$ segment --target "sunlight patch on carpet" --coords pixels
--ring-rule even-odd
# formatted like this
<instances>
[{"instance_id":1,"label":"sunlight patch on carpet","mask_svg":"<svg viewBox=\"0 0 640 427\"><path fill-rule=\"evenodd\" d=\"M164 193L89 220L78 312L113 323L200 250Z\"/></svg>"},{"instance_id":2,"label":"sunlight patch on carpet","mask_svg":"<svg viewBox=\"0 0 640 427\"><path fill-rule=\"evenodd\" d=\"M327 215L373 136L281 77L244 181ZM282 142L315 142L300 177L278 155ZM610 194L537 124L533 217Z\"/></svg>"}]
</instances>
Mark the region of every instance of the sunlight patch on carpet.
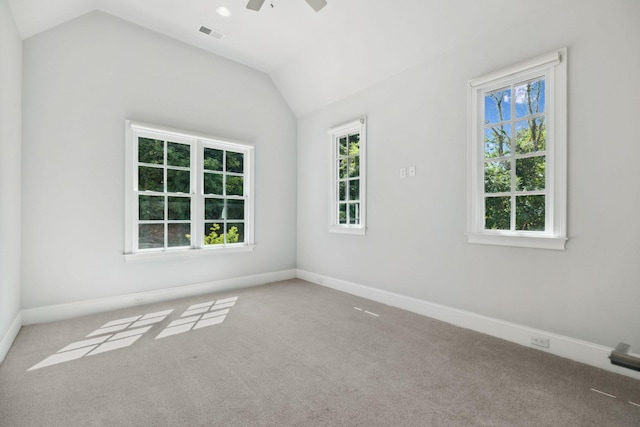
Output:
<instances>
[{"instance_id":1,"label":"sunlight patch on carpet","mask_svg":"<svg viewBox=\"0 0 640 427\"><path fill-rule=\"evenodd\" d=\"M87 335L85 340L77 341L66 346L53 355L45 359L27 370L29 371L78 359L86 356L90 356L122 348L128 347L137 341L142 335L150 330L154 324L163 321L174 309L165 310L165 311L150 313L143 315L110 321Z\"/></svg>"},{"instance_id":2,"label":"sunlight patch on carpet","mask_svg":"<svg viewBox=\"0 0 640 427\"><path fill-rule=\"evenodd\" d=\"M161 311L109 321L97 329L86 335L84 340L73 342L27 370L29 371L66 362L115 350L126 348L132 345L155 325L164 321L175 309ZM209 301L189 306L180 316L180 318L173 321L155 337L157 339L179 334L202 328L220 324L224 321L232 306L236 304L238 297L232 297L214 301Z\"/></svg>"},{"instance_id":3,"label":"sunlight patch on carpet","mask_svg":"<svg viewBox=\"0 0 640 427\"><path fill-rule=\"evenodd\" d=\"M230 307L234 306L238 298L237 296L216 301L211 301L204 303L196 304L189 307L181 314L180 319L173 321L162 331L156 337L156 339L164 338L170 336L188 332L192 330L200 329L206 327L221 324L225 319Z\"/></svg>"}]
</instances>

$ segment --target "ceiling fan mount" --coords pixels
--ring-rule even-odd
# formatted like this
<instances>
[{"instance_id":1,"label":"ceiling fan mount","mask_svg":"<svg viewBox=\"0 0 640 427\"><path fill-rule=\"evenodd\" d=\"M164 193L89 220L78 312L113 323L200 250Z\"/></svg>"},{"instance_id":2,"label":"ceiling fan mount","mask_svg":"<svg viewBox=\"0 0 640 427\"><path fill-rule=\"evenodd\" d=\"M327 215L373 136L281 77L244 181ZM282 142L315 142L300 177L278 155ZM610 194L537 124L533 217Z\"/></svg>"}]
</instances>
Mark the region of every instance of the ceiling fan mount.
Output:
<instances>
[{"instance_id":1,"label":"ceiling fan mount","mask_svg":"<svg viewBox=\"0 0 640 427\"><path fill-rule=\"evenodd\" d=\"M316 12L320 11L327 4L326 0L305 0ZM259 11L266 0L249 0L249 1L246 7L247 9L255 11Z\"/></svg>"}]
</instances>

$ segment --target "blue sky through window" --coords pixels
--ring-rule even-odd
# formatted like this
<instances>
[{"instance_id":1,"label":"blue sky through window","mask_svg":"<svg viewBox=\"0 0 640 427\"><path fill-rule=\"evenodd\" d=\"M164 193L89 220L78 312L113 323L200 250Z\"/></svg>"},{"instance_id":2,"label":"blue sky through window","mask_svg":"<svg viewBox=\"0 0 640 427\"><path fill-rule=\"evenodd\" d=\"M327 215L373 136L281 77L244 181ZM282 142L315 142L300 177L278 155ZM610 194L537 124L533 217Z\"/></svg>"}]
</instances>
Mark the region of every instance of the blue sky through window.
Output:
<instances>
[{"instance_id":1,"label":"blue sky through window","mask_svg":"<svg viewBox=\"0 0 640 427\"><path fill-rule=\"evenodd\" d=\"M484 124L492 124L511 120L512 104L515 100L515 112L516 118L522 118L533 114L544 113L545 109L545 83L544 79L536 80L515 85L513 88L509 87L500 89L486 94L484 98Z\"/></svg>"}]
</instances>

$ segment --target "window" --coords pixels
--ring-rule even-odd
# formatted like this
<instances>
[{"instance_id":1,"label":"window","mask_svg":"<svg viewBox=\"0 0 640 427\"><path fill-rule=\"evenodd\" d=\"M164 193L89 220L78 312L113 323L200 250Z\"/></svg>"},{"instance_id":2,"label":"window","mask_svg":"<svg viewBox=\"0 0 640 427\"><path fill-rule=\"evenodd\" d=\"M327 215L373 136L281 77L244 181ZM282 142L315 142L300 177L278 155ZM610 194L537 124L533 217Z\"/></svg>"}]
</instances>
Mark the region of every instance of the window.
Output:
<instances>
[{"instance_id":1,"label":"window","mask_svg":"<svg viewBox=\"0 0 640 427\"><path fill-rule=\"evenodd\" d=\"M501 245L564 250L566 239L566 49L562 49L526 62L469 81L470 118L469 131L469 215L468 242Z\"/></svg>"},{"instance_id":2,"label":"window","mask_svg":"<svg viewBox=\"0 0 640 427\"><path fill-rule=\"evenodd\" d=\"M357 234L365 234L366 204L366 117L329 129L330 138L331 166L329 231L338 233Z\"/></svg>"},{"instance_id":3,"label":"window","mask_svg":"<svg viewBox=\"0 0 640 427\"><path fill-rule=\"evenodd\" d=\"M253 243L253 194L252 190L253 146L135 122L127 121L127 151L126 198L126 240L125 255L128 260L135 259L161 258L169 256L211 253L216 250L233 251L251 250Z\"/></svg>"}]
</instances>

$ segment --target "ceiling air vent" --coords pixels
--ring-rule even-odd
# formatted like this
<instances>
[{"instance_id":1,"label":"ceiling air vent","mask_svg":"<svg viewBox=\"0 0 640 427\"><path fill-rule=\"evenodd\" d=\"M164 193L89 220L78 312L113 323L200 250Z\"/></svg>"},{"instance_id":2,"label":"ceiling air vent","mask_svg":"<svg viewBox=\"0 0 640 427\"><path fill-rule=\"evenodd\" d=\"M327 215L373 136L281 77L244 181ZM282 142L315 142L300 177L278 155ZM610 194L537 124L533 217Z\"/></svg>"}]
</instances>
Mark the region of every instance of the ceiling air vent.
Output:
<instances>
[{"instance_id":1,"label":"ceiling air vent","mask_svg":"<svg viewBox=\"0 0 640 427\"><path fill-rule=\"evenodd\" d=\"M201 26L199 30L199 32L200 32L216 39L221 40L224 36L224 34L220 32L204 26Z\"/></svg>"}]
</instances>

